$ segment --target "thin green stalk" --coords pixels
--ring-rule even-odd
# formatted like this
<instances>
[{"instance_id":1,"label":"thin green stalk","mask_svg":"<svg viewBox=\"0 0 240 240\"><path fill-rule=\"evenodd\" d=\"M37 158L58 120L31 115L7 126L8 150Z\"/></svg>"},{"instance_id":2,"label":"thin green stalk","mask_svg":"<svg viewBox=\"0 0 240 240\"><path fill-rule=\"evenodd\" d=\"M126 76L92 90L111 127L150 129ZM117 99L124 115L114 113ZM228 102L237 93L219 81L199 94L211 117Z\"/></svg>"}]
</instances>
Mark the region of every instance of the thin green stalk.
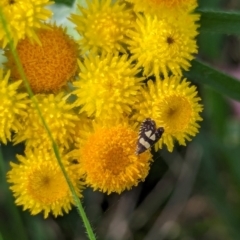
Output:
<instances>
[{"instance_id":1,"label":"thin green stalk","mask_svg":"<svg viewBox=\"0 0 240 240\"><path fill-rule=\"evenodd\" d=\"M96 238L94 234L83 207L77 195L73 185L69 178L65 169L62 163L58 147L44 118L39 107L37 102L31 89L24 71L21 62L17 53L14 47L13 41L11 39L10 34L7 27L7 23L3 15L2 9L0 9L0 17L2 24L3 25L7 36L10 41L9 43L10 49L13 55L13 57L16 63L21 77L30 96L39 116L48 135L52 143L52 146L59 165L61 169L69 187L72 194L78 210L80 215L82 219L87 232L88 236L90 240L96 240Z\"/></svg>"}]
</instances>

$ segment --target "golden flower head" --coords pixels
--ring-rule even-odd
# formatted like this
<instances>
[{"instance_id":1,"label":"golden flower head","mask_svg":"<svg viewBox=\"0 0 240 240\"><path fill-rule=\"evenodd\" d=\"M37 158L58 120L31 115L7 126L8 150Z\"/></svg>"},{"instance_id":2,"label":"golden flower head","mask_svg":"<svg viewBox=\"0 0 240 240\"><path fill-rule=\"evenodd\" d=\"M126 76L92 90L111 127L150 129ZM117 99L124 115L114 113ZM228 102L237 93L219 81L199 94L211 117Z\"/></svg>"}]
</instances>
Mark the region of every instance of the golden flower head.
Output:
<instances>
[{"instance_id":1,"label":"golden flower head","mask_svg":"<svg viewBox=\"0 0 240 240\"><path fill-rule=\"evenodd\" d=\"M20 117L26 116L26 111L29 101L27 98L28 95L25 93L18 93L18 88L22 81L20 80L10 84L8 81L9 81L10 71L4 76L2 71L4 70L0 69L0 103L1 101L0 108L0 142L7 143L7 140L11 140L11 131L17 132L22 128L21 124L19 120Z\"/></svg>"},{"instance_id":2,"label":"golden flower head","mask_svg":"<svg viewBox=\"0 0 240 240\"><path fill-rule=\"evenodd\" d=\"M35 30L41 28L45 28L44 22L52 16L52 12L45 8L54 2L47 0L16 0L18 1L12 0L13 1L5 0L0 0L0 12L6 20L6 26L4 27L4 23L0 20L0 41L2 41L2 46L5 47L11 39L13 40L15 47L18 41L27 37L39 43L39 40L37 36ZM8 28L10 35L10 39L8 39L8 35L6 34L5 27Z\"/></svg>"},{"instance_id":3,"label":"golden flower head","mask_svg":"<svg viewBox=\"0 0 240 240\"><path fill-rule=\"evenodd\" d=\"M142 12L146 14L155 14L161 17L161 18L166 17L171 13L174 14L181 15L181 14L193 11L197 6L198 5L197 0L126 0L126 1L133 3L133 7L136 12Z\"/></svg>"},{"instance_id":4,"label":"golden flower head","mask_svg":"<svg viewBox=\"0 0 240 240\"><path fill-rule=\"evenodd\" d=\"M60 93L56 95L51 94L49 95L39 94L34 97L38 105L42 115L53 137L57 144L68 149L70 145L73 141L73 137L75 133L76 124L79 120L77 116L73 110L73 106L66 101L68 96L64 96L64 93ZM26 117L22 123L22 129L18 131L14 138L14 142L17 143L24 141L26 141L26 148L30 147L42 149L51 149L52 144L41 120L35 105L33 101L27 111L28 116Z\"/></svg>"},{"instance_id":5,"label":"golden flower head","mask_svg":"<svg viewBox=\"0 0 240 240\"><path fill-rule=\"evenodd\" d=\"M137 131L136 131L126 123L117 121L111 123L101 124L94 124L94 132L91 133L85 143L80 149L79 156L78 156L80 164L79 165L81 174L85 174L86 176L85 180L87 185L91 186L94 190L98 190L109 194L113 192L120 193L126 189L130 189L145 179L149 171L149 167L151 162L151 155L149 150L139 155L135 154L138 135Z\"/></svg>"},{"instance_id":6,"label":"golden flower head","mask_svg":"<svg viewBox=\"0 0 240 240\"><path fill-rule=\"evenodd\" d=\"M76 29L81 36L82 37L79 43L82 49L83 53L90 51L94 53L105 52L126 52L124 46L126 43L126 33L128 29L132 27L133 14L131 10L126 5L121 3L118 1L113 2L110 0L92 0L94 1L87 0L87 7L86 9L80 6L79 5L80 14L72 14L70 20L76 25Z\"/></svg>"},{"instance_id":7,"label":"golden flower head","mask_svg":"<svg viewBox=\"0 0 240 240\"><path fill-rule=\"evenodd\" d=\"M41 29L37 31L38 36L41 42L41 45L37 44L33 44L29 38L19 41L16 49L24 69L25 74L34 93L43 93L56 92L66 85L69 80L76 74L77 68L77 60L79 52L77 43L75 43L73 39L68 36L63 28L52 25L46 25L50 29ZM19 79L20 74L12 54L9 49L6 53L8 60L6 66L11 69L11 75L13 79Z\"/></svg>"},{"instance_id":8,"label":"golden flower head","mask_svg":"<svg viewBox=\"0 0 240 240\"><path fill-rule=\"evenodd\" d=\"M175 75L182 75L182 69L188 70L190 66L190 61L194 58L193 54L197 53L197 45L195 37L198 34L195 22L199 17L199 15L184 14L180 17L173 16L166 19L159 20L156 16L147 15L145 16L139 15L135 26L135 30L130 31L128 35L131 39L128 41L129 45L129 49L132 54L132 60L137 60L137 67L144 66L143 74L147 76L155 75L158 79L160 74L166 78L171 71Z\"/></svg>"},{"instance_id":9,"label":"golden flower head","mask_svg":"<svg viewBox=\"0 0 240 240\"><path fill-rule=\"evenodd\" d=\"M23 205L24 210L28 209L31 213L33 215L43 212L46 219L51 212L56 217L63 214L64 210L67 214L71 208L71 204L75 204L73 198L67 183L62 172L52 151L41 150L35 151L29 151L26 152L26 156L17 155L17 159L21 162L17 164L11 162L12 169L7 173L7 181L11 184L10 188L13 192L17 205ZM61 159L67 173L73 185L78 197L82 197L81 192L83 186L79 179L79 173L76 173L75 169L75 165L70 165L71 159L72 158L67 155L62 154Z\"/></svg>"},{"instance_id":10,"label":"golden flower head","mask_svg":"<svg viewBox=\"0 0 240 240\"><path fill-rule=\"evenodd\" d=\"M81 106L81 112L86 112L88 116L94 116L103 118L107 118L115 116L117 118L131 113L131 108L137 101L136 95L144 78L135 77L139 70L133 66L129 60L127 60L127 55L117 56L118 55L106 54L108 55L94 56L91 55L85 58L83 63L79 61L80 70L79 79L78 81L73 82L73 84L76 88L73 93L77 95L77 99L74 106Z\"/></svg>"},{"instance_id":11,"label":"golden flower head","mask_svg":"<svg viewBox=\"0 0 240 240\"><path fill-rule=\"evenodd\" d=\"M147 88L143 88L141 94L141 100L140 104L136 106L136 115L134 116L138 121L142 121L146 118L149 117L155 120L158 127L164 127L164 132L160 140L155 146L156 149L161 148L164 143L167 146L168 150L172 152L174 145L174 140L178 141L180 145L186 145L186 140L190 141L192 137L196 135L200 126L197 122L202 120L199 113L203 110L203 106L198 102L202 99L196 95L198 94L195 86L190 86L190 83L185 78L182 82L180 77L176 76L173 76L162 81L158 80L154 83L153 81L149 80Z\"/></svg>"}]
</instances>

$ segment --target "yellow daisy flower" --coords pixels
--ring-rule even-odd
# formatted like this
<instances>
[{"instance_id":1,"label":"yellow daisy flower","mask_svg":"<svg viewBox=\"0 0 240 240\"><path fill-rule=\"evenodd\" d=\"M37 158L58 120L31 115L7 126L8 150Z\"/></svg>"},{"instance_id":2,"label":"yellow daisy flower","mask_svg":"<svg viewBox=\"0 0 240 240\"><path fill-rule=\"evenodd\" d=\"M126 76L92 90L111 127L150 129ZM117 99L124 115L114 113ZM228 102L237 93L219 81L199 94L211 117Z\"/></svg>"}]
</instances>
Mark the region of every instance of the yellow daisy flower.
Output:
<instances>
[{"instance_id":1,"label":"yellow daisy flower","mask_svg":"<svg viewBox=\"0 0 240 240\"><path fill-rule=\"evenodd\" d=\"M7 181L11 184L10 188L13 192L14 196L16 199L15 203L18 205L22 205L24 210L28 209L34 216L42 211L46 219L51 212L56 217L63 214L63 212L68 213L74 203L74 200L68 186L63 174L52 151L41 151L27 151L25 156L18 155L17 157L20 163L18 164L11 162L12 169L7 173ZM61 160L78 196L82 198L81 191L83 186L79 179L79 172L77 175L75 168L76 164L70 165L71 157L62 154Z\"/></svg>"},{"instance_id":2,"label":"yellow daisy flower","mask_svg":"<svg viewBox=\"0 0 240 240\"><path fill-rule=\"evenodd\" d=\"M82 144L87 140L89 133L93 131L93 127L92 123L93 121L91 118L87 117L85 113L83 113L78 115L79 119L80 120L76 123L74 133L75 131L73 138L73 142L75 147L77 148L81 148Z\"/></svg>"},{"instance_id":3,"label":"yellow daisy flower","mask_svg":"<svg viewBox=\"0 0 240 240\"><path fill-rule=\"evenodd\" d=\"M105 122L105 125L99 124L94 124L94 132L91 133L85 143L80 149L77 156L79 160L80 173L86 175L85 181L87 185L91 186L95 190L99 190L108 194L115 192L120 194L122 191L131 189L133 186L137 186L140 181L144 181L149 171L149 167L152 160L149 150L139 155L135 155L138 133L134 129L124 122L120 123L117 120L115 124L113 122L110 124Z\"/></svg>"},{"instance_id":4,"label":"yellow daisy flower","mask_svg":"<svg viewBox=\"0 0 240 240\"><path fill-rule=\"evenodd\" d=\"M10 34L11 39L8 39L8 36L6 35L5 28L2 21L0 21L0 41L2 41L2 46L3 48L8 44L9 40L13 40L15 47L19 40L23 39L26 37L40 43L35 31L37 29L41 28L45 28L44 22L52 16L52 12L45 8L53 3L53 1L45 0L16 0L18 1L0 0L0 10L4 17L6 21L7 27Z\"/></svg>"},{"instance_id":5,"label":"yellow daisy flower","mask_svg":"<svg viewBox=\"0 0 240 240\"><path fill-rule=\"evenodd\" d=\"M43 93L56 92L66 85L71 78L75 76L78 67L77 62L78 54L79 56L78 46L72 38L66 34L66 30L61 27L58 27L54 25L47 25L49 29L39 29L37 32L41 45L32 43L30 38L26 38L18 42L16 49L24 69L25 74L34 93ZM20 74L12 54L9 49L5 54L8 59L6 66L7 68L11 69L11 77L14 79L19 79Z\"/></svg>"},{"instance_id":6,"label":"yellow daisy flower","mask_svg":"<svg viewBox=\"0 0 240 240\"><path fill-rule=\"evenodd\" d=\"M190 66L190 62L194 57L197 52L197 45L195 37L198 33L196 28L199 26L194 23L199 17L199 15L186 15L186 14L179 17L172 16L171 18L159 20L156 16L146 15L147 16L138 15L134 31L130 31L128 35L132 39L128 41L129 49L132 54L132 60L137 60L137 67L144 67L143 74L147 76L154 75L158 78L160 78L160 74L167 78L170 72L176 75L182 75L182 69L188 70Z\"/></svg>"},{"instance_id":7,"label":"yellow daisy flower","mask_svg":"<svg viewBox=\"0 0 240 240\"><path fill-rule=\"evenodd\" d=\"M78 81L73 82L73 84L77 89L72 92L77 95L77 100L74 102L75 106L81 106L81 112L86 112L88 116L95 116L101 118L107 118L115 116L116 118L121 117L125 114L127 115L131 113L132 104L133 105L137 103L136 95L142 83L143 78L135 77L139 71L136 67L134 67L128 59L128 55L116 56L118 55L106 54L108 55L94 56L91 55L86 57L83 63L79 61L80 72Z\"/></svg>"},{"instance_id":8,"label":"yellow daisy flower","mask_svg":"<svg viewBox=\"0 0 240 240\"><path fill-rule=\"evenodd\" d=\"M68 149L73 141L73 137L75 134L75 129L76 125L79 120L77 116L73 110L73 106L67 102L68 96L64 96L64 93L60 93L57 95L52 94L48 95L40 94L35 96L36 101L37 101L41 112L43 117L51 132L53 137L57 144ZM28 116L22 122L22 129L18 131L14 138L14 142L17 143L24 141L26 141L26 146L27 148L31 147L41 149L51 149L52 144L39 116L34 104L33 105L33 101L27 111Z\"/></svg>"},{"instance_id":9,"label":"yellow daisy flower","mask_svg":"<svg viewBox=\"0 0 240 240\"><path fill-rule=\"evenodd\" d=\"M176 76L173 76L162 81L158 79L155 83L149 79L147 88L143 88L140 95L141 99L140 104L136 106L136 115L133 117L140 122L149 117L155 120L158 127L164 127L164 132L160 140L155 146L156 150L161 148L164 143L170 152L173 150L174 144L174 140L178 141L180 145L186 145L186 140L190 141L192 137L196 135L200 126L197 122L202 120L200 113L203 109L203 106L198 102L202 99L197 95L198 93L195 86L190 86L190 83L184 78L182 82L180 77Z\"/></svg>"},{"instance_id":10,"label":"yellow daisy flower","mask_svg":"<svg viewBox=\"0 0 240 240\"><path fill-rule=\"evenodd\" d=\"M87 0L87 7L86 9L78 5L81 14L72 14L70 20L76 25L76 29L81 36L82 37L79 43L82 49L83 53L90 51L93 53L105 52L126 52L125 46L126 42L126 33L128 29L132 27L132 22L134 19L132 11L124 4L122 4L118 1L113 2L110 0L92 0L94 1Z\"/></svg>"},{"instance_id":11,"label":"yellow daisy flower","mask_svg":"<svg viewBox=\"0 0 240 240\"><path fill-rule=\"evenodd\" d=\"M4 70L0 69L0 142L2 142L6 144L8 140L11 140L11 131L18 132L22 127L19 118L22 117L26 116L26 110L28 106L29 101L27 98L28 95L25 93L19 93L17 92L18 88L22 81L20 80L10 84L8 81L9 81L10 72L9 70L5 76L3 75L3 71Z\"/></svg>"},{"instance_id":12,"label":"yellow daisy flower","mask_svg":"<svg viewBox=\"0 0 240 240\"><path fill-rule=\"evenodd\" d=\"M177 14L180 15L180 14L193 11L198 5L197 0L125 0L134 4L134 10L137 12L142 12L146 14L156 14L161 17L167 17L169 13L171 10L173 14Z\"/></svg>"}]
</instances>

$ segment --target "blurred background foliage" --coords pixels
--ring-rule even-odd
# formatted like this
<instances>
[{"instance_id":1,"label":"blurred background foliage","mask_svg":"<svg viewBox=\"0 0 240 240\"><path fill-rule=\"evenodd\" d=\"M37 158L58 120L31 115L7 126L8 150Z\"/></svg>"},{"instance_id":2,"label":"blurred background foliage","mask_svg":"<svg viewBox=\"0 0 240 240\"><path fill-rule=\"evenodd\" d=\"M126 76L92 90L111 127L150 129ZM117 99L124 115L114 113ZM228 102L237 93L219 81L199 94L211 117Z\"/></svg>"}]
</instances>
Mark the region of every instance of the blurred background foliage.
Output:
<instances>
[{"instance_id":1,"label":"blurred background foliage","mask_svg":"<svg viewBox=\"0 0 240 240\"><path fill-rule=\"evenodd\" d=\"M146 180L137 187L120 195L116 194L107 195L87 189L84 192L84 207L98 239L109 240L156 240L161 239L178 240L217 240L240 239L240 103L229 98L207 84L196 81L204 105L203 120L200 132L187 147L176 147L173 153L169 153L164 149L155 154L151 170ZM82 222L75 208L69 214L55 219L51 217L44 221L42 214L31 216L28 211L24 212L22 207L16 207L14 200L5 179L5 173L9 168L9 161L14 160L16 153L21 154L24 150L22 145L13 146L10 144L6 146L1 145L1 150L5 163L1 168L0 203L0 239L9 240L24 240L28 239L37 240L83 240L87 239ZM240 36L208 32L201 32L198 38L199 50L197 58L217 69L234 77L240 79ZM199 0L199 9L212 9L228 11L240 11L240 0ZM54 10L58 21L64 23L64 20L72 10L74 0L58 0ZM190 80L194 81L194 74L188 73ZM236 97L240 98L240 91ZM196 77L201 78L201 73Z\"/></svg>"}]
</instances>

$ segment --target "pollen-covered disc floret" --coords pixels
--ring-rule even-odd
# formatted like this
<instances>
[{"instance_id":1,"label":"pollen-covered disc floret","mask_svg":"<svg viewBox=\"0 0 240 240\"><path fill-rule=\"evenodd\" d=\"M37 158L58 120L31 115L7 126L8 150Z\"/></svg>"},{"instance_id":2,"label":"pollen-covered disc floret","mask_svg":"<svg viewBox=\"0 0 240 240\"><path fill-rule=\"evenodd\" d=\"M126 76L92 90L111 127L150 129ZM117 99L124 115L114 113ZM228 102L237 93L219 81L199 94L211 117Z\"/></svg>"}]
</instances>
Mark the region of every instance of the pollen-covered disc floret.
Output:
<instances>
[{"instance_id":1,"label":"pollen-covered disc floret","mask_svg":"<svg viewBox=\"0 0 240 240\"><path fill-rule=\"evenodd\" d=\"M26 38L18 42L16 49L24 69L25 74L34 93L50 93L59 91L62 87L66 86L68 81L72 79L75 75L78 67L77 64L77 60L79 52L77 43L67 35L65 29L52 25L47 25L49 29L42 29L37 31L37 32L41 45L36 43L32 43L30 39ZM11 77L14 79L19 79L20 75L18 67L10 50L5 53L8 59L6 66L11 69Z\"/></svg>"},{"instance_id":2,"label":"pollen-covered disc floret","mask_svg":"<svg viewBox=\"0 0 240 240\"><path fill-rule=\"evenodd\" d=\"M0 21L0 41L2 41L2 47L5 47L10 40L13 40L15 46L19 40L26 37L35 41L39 43L39 40L36 34L36 29L43 28L45 27L43 22L47 20L52 16L52 12L49 9L45 8L54 2L47 0L11 0L13 1L5 0L1 0L0 3L1 14L3 14L3 18L5 19L6 23ZM9 37L6 33L5 28L7 28L10 35ZM6 24L6 26L2 25Z\"/></svg>"},{"instance_id":3,"label":"pollen-covered disc floret","mask_svg":"<svg viewBox=\"0 0 240 240\"><path fill-rule=\"evenodd\" d=\"M150 117L156 121L156 126L164 128L164 132L159 142L155 145L156 149L161 148L164 143L167 146L168 150L172 152L174 145L174 140L178 141L180 145L186 145L186 140L190 141L192 137L198 133L199 126L198 122L202 120L200 113L203 109L203 106L198 102L202 99L199 96L195 86L190 86L190 83L185 78L182 82L180 77L176 76L173 76L162 81L158 80L154 83L152 80L148 81L148 86L141 91L141 103L137 107L135 118L139 121L141 121L147 117Z\"/></svg>"},{"instance_id":4,"label":"pollen-covered disc floret","mask_svg":"<svg viewBox=\"0 0 240 240\"><path fill-rule=\"evenodd\" d=\"M8 181L11 185L10 187L16 200L16 205L22 205L24 210L28 209L34 216L42 211L46 219L51 212L56 217L63 214L64 212L68 213L74 203L72 195L62 172L52 151L42 151L36 150L34 151L27 151L25 156L17 155L19 162L18 164L11 162L11 169L7 175ZM81 197L82 184L79 180L79 174L76 173L74 165L70 165L71 159L72 158L67 155L62 154L61 159L69 178L71 181L78 196Z\"/></svg>"},{"instance_id":5,"label":"pollen-covered disc floret","mask_svg":"<svg viewBox=\"0 0 240 240\"><path fill-rule=\"evenodd\" d=\"M76 124L79 120L77 116L73 110L73 106L67 102L67 96L64 96L64 93L60 93L57 95L52 94L48 95L41 94L37 95L36 94L34 98L38 105L42 115L54 139L58 145L69 149L69 144L73 142L73 137L75 133L75 128ZM33 100L30 107L27 110L28 117L22 120L22 124L23 128L15 135L14 140L15 144L26 140L26 148L32 147L42 149L49 149L52 147L52 143L39 115Z\"/></svg>"},{"instance_id":6,"label":"pollen-covered disc floret","mask_svg":"<svg viewBox=\"0 0 240 240\"><path fill-rule=\"evenodd\" d=\"M146 14L155 14L162 18L167 17L171 14L181 15L183 13L190 12L194 10L197 6L197 0L126 0L126 1L133 3L133 7L136 12L142 12Z\"/></svg>"},{"instance_id":7,"label":"pollen-covered disc floret","mask_svg":"<svg viewBox=\"0 0 240 240\"><path fill-rule=\"evenodd\" d=\"M9 139L10 141L11 139L11 131L16 132L18 132L22 127L21 122L20 124L19 118L22 117L26 116L26 110L28 106L29 101L27 97L28 95L25 93L18 93L18 88L22 81L21 80L17 81L14 83L9 83L9 80L10 72L9 70L5 76L3 75L3 71L4 70L0 69L0 144L2 141L5 145Z\"/></svg>"},{"instance_id":8,"label":"pollen-covered disc floret","mask_svg":"<svg viewBox=\"0 0 240 240\"><path fill-rule=\"evenodd\" d=\"M139 155L135 155L138 133L128 126L122 123L111 126L96 126L94 132L90 135L88 139L80 150L80 171L86 175L86 184L90 186L95 190L98 190L109 194L113 192L120 193L125 190L131 189L134 186L145 179L149 171L149 167L151 160L151 155L149 151L147 151Z\"/></svg>"},{"instance_id":9,"label":"pollen-covered disc floret","mask_svg":"<svg viewBox=\"0 0 240 240\"><path fill-rule=\"evenodd\" d=\"M126 42L126 31L132 27L133 15L130 9L127 8L124 3L119 3L119 1L112 2L111 0L95 0L91 1L87 0L87 7L86 9L80 6L79 5L80 15L72 14L70 20L76 25L76 29L81 36L81 39L79 43L82 49L83 53L90 51L93 53L106 52L126 52L124 45Z\"/></svg>"},{"instance_id":10,"label":"pollen-covered disc floret","mask_svg":"<svg viewBox=\"0 0 240 240\"><path fill-rule=\"evenodd\" d=\"M165 78L171 73L175 75L182 75L182 70L188 70L190 66L190 62L194 57L197 52L197 45L195 37L198 34L195 22L199 17L198 15L187 15L185 14L180 17L175 17L159 20L156 16L148 15L145 16L139 15L135 26L135 30L129 32L129 36L131 40L128 41L129 49L132 54L132 59L137 61L137 67L143 67L143 74L147 76L154 75L158 79L162 74Z\"/></svg>"},{"instance_id":11,"label":"pollen-covered disc floret","mask_svg":"<svg viewBox=\"0 0 240 240\"><path fill-rule=\"evenodd\" d=\"M84 62L79 62L80 69L79 80L72 83L76 88L73 93L77 95L77 99L74 106L81 106L81 112L86 112L88 116L94 116L98 118L121 117L125 114L126 115L130 114L132 110L131 106L137 103L136 95L144 78L135 77L139 70L131 64L131 62L127 59L127 55L117 56L118 55L106 54L108 55L94 56L91 55L85 58Z\"/></svg>"}]
</instances>

